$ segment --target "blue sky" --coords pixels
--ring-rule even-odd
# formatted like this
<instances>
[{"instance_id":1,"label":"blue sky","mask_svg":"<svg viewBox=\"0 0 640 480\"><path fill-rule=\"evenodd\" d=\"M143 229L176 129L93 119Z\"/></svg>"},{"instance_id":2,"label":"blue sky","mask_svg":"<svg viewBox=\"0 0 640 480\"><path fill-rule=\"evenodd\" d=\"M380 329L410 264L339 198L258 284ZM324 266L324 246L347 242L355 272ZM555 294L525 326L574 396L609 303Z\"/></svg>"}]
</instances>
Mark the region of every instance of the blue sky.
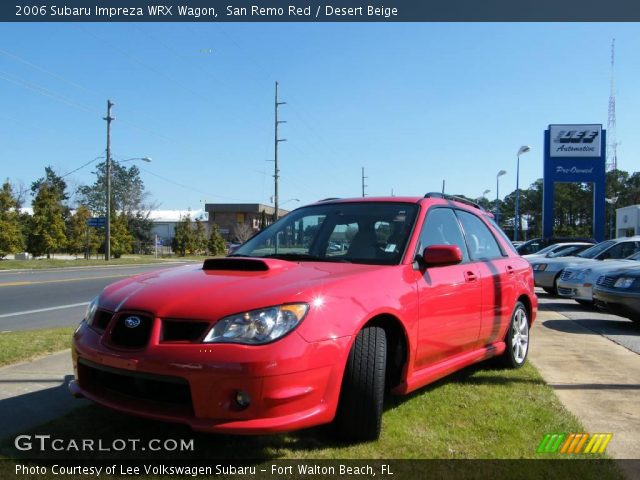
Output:
<instances>
[{"instance_id":1,"label":"blue sky","mask_svg":"<svg viewBox=\"0 0 640 480\"><path fill-rule=\"evenodd\" d=\"M4 24L0 32L0 177L29 185L50 164L62 175L104 153L106 99L113 100L112 149L115 159L152 156L152 164L141 164L143 181L162 209L202 208L203 202L269 202L273 189L273 81L280 81L283 105L280 149L281 203L297 197L302 204L326 197L360 196L360 167L365 166L369 195L418 195L440 189L444 178L448 191L478 198L486 188L494 199L497 170L508 170L500 184L501 197L515 189L516 151L525 143L533 150L521 158L520 183L524 188L542 176L543 130L552 123L607 123L610 41L616 37L617 128L619 169L638 171L640 108L640 26L636 24L428 24L209 24L51 24ZM90 166L68 176L70 187L93 182ZM284 208L300 205L292 200Z\"/></svg>"}]
</instances>

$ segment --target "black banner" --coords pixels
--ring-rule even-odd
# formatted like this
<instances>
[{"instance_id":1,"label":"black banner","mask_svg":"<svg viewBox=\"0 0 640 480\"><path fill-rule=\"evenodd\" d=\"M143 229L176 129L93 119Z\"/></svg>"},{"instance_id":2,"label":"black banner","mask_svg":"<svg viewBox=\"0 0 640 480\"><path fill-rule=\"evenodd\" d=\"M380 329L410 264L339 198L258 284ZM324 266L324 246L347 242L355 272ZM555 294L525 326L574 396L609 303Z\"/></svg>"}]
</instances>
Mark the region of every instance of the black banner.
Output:
<instances>
[{"instance_id":1,"label":"black banner","mask_svg":"<svg viewBox=\"0 0 640 480\"><path fill-rule=\"evenodd\" d=\"M13 2L3 2L0 6L0 21L7 22L486 22L491 21L508 22L592 22L596 21L615 22L640 21L640 2L625 0L610 0L606 2L591 0L440 0L328 0L324 1L308 0L257 0L253 1L187 0L17 0Z\"/></svg>"}]
</instances>

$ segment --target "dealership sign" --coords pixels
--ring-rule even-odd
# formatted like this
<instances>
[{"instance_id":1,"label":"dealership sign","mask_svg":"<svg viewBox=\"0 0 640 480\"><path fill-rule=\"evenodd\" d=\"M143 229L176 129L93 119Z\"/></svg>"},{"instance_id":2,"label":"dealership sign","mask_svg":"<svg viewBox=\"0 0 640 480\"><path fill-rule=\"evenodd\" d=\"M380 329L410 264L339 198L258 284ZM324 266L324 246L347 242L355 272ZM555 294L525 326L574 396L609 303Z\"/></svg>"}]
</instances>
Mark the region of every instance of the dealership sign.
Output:
<instances>
[{"instance_id":1,"label":"dealership sign","mask_svg":"<svg viewBox=\"0 0 640 480\"><path fill-rule=\"evenodd\" d=\"M549 157L600 157L601 153L602 133L602 126L598 124L589 124L585 125L549 125L550 138Z\"/></svg>"},{"instance_id":2,"label":"dealership sign","mask_svg":"<svg viewBox=\"0 0 640 480\"><path fill-rule=\"evenodd\" d=\"M606 132L600 124L555 124L549 126L544 135L545 145L544 154L543 209L543 234L544 238L552 236L555 223L554 216L554 192L556 183L590 183L594 185L593 220L593 237L601 242L604 238L605 188L605 158Z\"/></svg>"}]
</instances>

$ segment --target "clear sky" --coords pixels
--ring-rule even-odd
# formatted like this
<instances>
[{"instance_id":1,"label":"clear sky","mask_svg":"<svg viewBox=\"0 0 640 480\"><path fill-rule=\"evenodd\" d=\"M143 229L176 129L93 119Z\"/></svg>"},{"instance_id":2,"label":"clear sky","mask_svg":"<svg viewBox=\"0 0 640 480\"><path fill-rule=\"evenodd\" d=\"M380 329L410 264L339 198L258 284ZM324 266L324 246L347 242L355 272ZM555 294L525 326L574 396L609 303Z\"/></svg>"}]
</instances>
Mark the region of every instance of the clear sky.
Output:
<instances>
[{"instance_id":1,"label":"clear sky","mask_svg":"<svg viewBox=\"0 0 640 480\"><path fill-rule=\"evenodd\" d=\"M41 176L49 163L62 175L105 153L106 99L113 100L112 149L115 159L149 156L154 162L141 164L143 181L162 209L201 209L204 202L269 202L273 191L273 121L274 81L280 81L283 120L280 149L281 205L288 209L313 200L361 195L361 167L366 167L368 195L417 195L440 190L444 178L447 192L479 197L486 188L495 199L497 171L508 170L500 183L500 197L516 189L516 152L522 144L532 145L532 151L521 157L520 183L523 188L542 176L543 130L551 123L607 123L611 39L616 37L617 131L619 168L633 172L639 169L640 89L640 24L428 24L212 24L3 24L0 33L0 177L27 184ZM72 188L93 181L90 165L67 177Z\"/></svg>"}]
</instances>

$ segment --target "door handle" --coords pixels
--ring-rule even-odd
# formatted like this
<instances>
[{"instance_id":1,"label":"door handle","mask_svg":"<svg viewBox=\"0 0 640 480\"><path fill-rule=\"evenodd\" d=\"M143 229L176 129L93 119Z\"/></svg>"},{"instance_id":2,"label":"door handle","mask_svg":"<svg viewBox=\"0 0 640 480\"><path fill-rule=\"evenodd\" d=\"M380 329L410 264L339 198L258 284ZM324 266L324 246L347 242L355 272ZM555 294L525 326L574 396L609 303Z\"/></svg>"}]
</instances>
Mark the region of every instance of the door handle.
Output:
<instances>
[{"instance_id":1,"label":"door handle","mask_svg":"<svg viewBox=\"0 0 640 480\"><path fill-rule=\"evenodd\" d=\"M513 275L515 272L514 268L512 266L508 265L507 264L506 271L508 275Z\"/></svg>"},{"instance_id":2,"label":"door handle","mask_svg":"<svg viewBox=\"0 0 640 480\"><path fill-rule=\"evenodd\" d=\"M474 282L477 280L477 276L472 272L471 271L467 271L464 275L465 277L465 281L468 282Z\"/></svg>"}]
</instances>

